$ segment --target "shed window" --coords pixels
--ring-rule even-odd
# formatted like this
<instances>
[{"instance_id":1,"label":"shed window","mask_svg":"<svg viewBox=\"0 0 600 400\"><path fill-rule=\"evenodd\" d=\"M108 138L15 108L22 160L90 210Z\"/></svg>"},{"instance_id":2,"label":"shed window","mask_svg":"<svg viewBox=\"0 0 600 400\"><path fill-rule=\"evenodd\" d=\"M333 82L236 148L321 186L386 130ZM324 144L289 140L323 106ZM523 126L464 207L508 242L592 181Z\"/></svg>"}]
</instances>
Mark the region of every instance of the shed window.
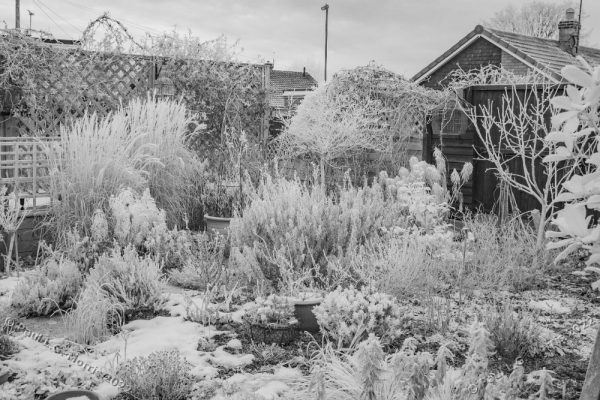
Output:
<instances>
[{"instance_id":1,"label":"shed window","mask_svg":"<svg viewBox=\"0 0 600 400\"><path fill-rule=\"evenodd\" d=\"M431 122L433 134L437 135L441 134L460 135L466 133L469 121L468 116L455 104L450 103L433 111L431 118Z\"/></svg>"}]
</instances>

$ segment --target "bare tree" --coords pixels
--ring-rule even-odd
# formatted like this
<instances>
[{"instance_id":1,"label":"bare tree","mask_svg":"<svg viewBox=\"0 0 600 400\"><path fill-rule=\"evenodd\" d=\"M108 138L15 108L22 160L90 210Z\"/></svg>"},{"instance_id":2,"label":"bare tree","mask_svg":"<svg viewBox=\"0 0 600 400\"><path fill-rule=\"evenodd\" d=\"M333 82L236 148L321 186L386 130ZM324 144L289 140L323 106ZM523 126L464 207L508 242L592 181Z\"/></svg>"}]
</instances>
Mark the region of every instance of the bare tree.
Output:
<instances>
[{"instance_id":1,"label":"bare tree","mask_svg":"<svg viewBox=\"0 0 600 400\"><path fill-rule=\"evenodd\" d=\"M314 91L308 94L297 110L288 127L278 139L280 156L291 159L304 156L316 156L319 164L321 184L325 186L325 168L337 159L348 156L354 152L365 150L383 151L387 143L380 133L383 129L377 128L378 114L381 108L380 102L366 98L359 101L338 95L331 90L329 85L322 85Z\"/></svg>"},{"instance_id":2,"label":"bare tree","mask_svg":"<svg viewBox=\"0 0 600 400\"><path fill-rule=\"evenodd\" d=\"M500 180L513 189L531 196L538 203L539 219L537 226L537 248L541 250L544 244L545 230L549 221L556 215L558 203L562 201L559 196L562 185L585 166L582 162L587 150L581 148L580 157L567 162L556 156L556 132L551 132L549 118L553 118L557 113L549 101L557 94L558 88L549 84L530 85L518 87L513 84L507 86L500 105L496 106L489 104L473 109L464 109L473 123L483 151L478 151L480 159L489 161ZM576 142L573 146L579 147Z\"/></svg>"},{"instance_id":3,"label":"bare tree","mask_svg":"<svg viewBox=\"0 0 600 400\"><path fill-rule=\"evenodd\" d=\"M500 30L522 34L541 38L552 39L557 39L558 35L558 23L564 18L567 8L578 9L578 4L572 1L565 1L557 3L553 3L544 1L531 1L523 3L520 8L510 5L494 14L490 20L484 22L484 25Z\"/></svg>"}]
</instances>

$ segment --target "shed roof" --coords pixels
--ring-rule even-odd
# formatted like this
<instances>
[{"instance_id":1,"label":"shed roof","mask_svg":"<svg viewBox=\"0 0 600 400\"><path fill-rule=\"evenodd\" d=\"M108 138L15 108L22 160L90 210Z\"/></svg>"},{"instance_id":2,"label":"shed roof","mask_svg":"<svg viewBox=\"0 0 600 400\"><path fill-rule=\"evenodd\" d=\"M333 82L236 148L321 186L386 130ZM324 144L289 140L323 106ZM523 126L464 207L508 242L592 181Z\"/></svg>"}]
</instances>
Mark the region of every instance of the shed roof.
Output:
<instances>
[{"instance_id":1,"label":"shed roof","mask_svg":"<svg viewBox=\"0 0 600 400\"><path fill-rule=\"evenodd\" d=\"M297 91L312 90L317 85L317 81L307 72L288 71L276 70L271 70L270 75L270 83L272 91L271 101L270 102L272 107L284 107L284 102L283 95L284 91Z\"/></svg>"},{"instance_id":2,"label":"shed roof","mask_svg":"<svg viewBox=\"0 0 600 400\"><path fill-rule=\"evenodd\" d=\"M479 38L484 38L538 72L542 73L558 83L563 80L559 71L565 66L570 64L581 65L580 61L574 56L561 48L557 40L543 39L510 32L506 32L477 25L474 30L469 33L453 46L416 74L412 79L417 82L422 81L457 54L467 48L471 43ZM600 65L600 49L581 46L578 49L578 56L582 56L590 65Z\"/></svg>"}]
</instances>

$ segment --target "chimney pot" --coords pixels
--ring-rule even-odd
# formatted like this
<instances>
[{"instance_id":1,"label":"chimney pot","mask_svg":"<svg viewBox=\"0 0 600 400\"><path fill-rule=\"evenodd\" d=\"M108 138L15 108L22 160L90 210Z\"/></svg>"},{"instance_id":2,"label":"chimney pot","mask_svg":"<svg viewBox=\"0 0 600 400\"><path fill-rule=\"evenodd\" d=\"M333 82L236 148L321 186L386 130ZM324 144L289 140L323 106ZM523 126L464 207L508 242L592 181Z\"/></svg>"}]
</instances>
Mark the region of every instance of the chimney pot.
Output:
<instances>
[{"instance_id":1,"label":"chimney pot","mask_svg":"<svg viewBox=\"0 0 600 400\"><path fill-rule=\"evenodd\" d=\"M559 47L565 51L572 55L576 55L579 42L580 24L575 18L575 12L573 8L567 8L565 15L565 19L559 22L558 26L559 34Z\"/></svg>"},{"instance_id":2,"label":"chimney pot","mask_svg":"<svg viewBox=\"0 0 600 400\"><path fill-rule=\"evenodd\" d=\"M307 68L303 67L303 77L307 76L306 75L306 69Z\"/></svg>"}]
</instances>

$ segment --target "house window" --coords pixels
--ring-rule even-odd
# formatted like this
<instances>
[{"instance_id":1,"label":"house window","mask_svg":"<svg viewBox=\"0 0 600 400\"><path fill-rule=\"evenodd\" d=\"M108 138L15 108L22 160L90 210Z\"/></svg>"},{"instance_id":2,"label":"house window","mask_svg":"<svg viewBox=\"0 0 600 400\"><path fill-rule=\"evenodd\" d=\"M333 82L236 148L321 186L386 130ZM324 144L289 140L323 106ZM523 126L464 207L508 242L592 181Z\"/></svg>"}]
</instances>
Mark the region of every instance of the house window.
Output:
<instances>
[{"instance_id":1,"label":"house window","mask_svg":"<svg viewBox=\"0 0 600 400\"><path fill-rule=\"evenodd\" d=\"M289 108L295 108L300 104L304 97L304 95L299 96L297 95L293 95L289 96L284 96L284 107Z\"/></svg>"},{"instance_id":2,"label":"house window","mask_svg":"<svg viewBox=\"0 0 600 400\"><path fill-rule=\"evenodd\" d=\"M310 90L288 89L283 91L283 97L284 107L288 109L294 109L301 103L305 96Z\"/></svg>"},{"instance_id":3,"label":"house window","mask_svg":"<svg viewBox=\"0 0 600 400\"><path fill-rule=\"evenodd\" d=\"M469 118L461 108L455 103L450 103L436 109L432 112L431 121L432 131L434 135L444 134L457 135L465 134L469 123Z\"/></svg>"}]
</instances>

